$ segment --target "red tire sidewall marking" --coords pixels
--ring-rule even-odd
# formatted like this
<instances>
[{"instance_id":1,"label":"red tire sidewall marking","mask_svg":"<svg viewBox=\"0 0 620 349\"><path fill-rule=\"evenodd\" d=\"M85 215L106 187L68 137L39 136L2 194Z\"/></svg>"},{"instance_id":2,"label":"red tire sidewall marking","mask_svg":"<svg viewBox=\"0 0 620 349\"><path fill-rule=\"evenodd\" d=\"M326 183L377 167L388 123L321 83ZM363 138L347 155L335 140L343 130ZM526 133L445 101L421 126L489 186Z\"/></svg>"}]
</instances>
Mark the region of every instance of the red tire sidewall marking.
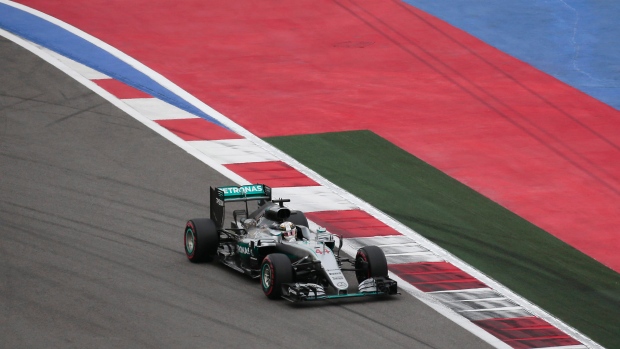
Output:
<instances>
[{"instance_id":1,"label":"red tire sidewall marking","mask_svg":"<svg viewBox=\"0 0 620 349\"><path fill-rule=\"evenodd\" d=\"M364 262L368 263L368 259L363 250L359 250L361 251L358 251L358 255ZM370 265L367 264L368 267L367 268L366 279L370 278L371 272Z\"/></svg>"},{"instance_id":2,"label":"red tire sidewall marking","mask_svg":"<svg viewBox=\"0 0 620 349\"><path fill-rule=\"evenodd\" d=\"M271 282L267 291L266 290L266 295L271 295L274 289L275 277L275 275L273 265L269 257L266 257L265 260L267 261L267 265L270 270L271 276ZM264 280L261 280L262 283L264 288ZM265 267L264 265L263 268Z\"/></svg>"}]
</instances>

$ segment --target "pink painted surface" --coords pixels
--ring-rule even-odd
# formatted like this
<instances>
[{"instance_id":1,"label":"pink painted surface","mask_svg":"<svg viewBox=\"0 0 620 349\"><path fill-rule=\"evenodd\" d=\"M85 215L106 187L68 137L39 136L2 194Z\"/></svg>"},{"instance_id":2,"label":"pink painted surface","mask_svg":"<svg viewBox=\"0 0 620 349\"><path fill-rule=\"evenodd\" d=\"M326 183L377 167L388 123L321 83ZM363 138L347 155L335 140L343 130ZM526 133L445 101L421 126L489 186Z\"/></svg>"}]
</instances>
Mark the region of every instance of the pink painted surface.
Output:
<instances>
[{"instance_id":1,"label":"pink painted surface","mask_svg":"<svg viewBox=\"0 0 620 349\"><path fill-rule=\"evenodd\" d=\"M240 2L216 0L159 1L90 0L77 6L69 0L18 0L77 27L132 56L260 137L369 129L619 272L620 270L620 141L620 113L612 108L449 25L398 0L336 1L317 0Z\"/></svg>"}]
</instances>

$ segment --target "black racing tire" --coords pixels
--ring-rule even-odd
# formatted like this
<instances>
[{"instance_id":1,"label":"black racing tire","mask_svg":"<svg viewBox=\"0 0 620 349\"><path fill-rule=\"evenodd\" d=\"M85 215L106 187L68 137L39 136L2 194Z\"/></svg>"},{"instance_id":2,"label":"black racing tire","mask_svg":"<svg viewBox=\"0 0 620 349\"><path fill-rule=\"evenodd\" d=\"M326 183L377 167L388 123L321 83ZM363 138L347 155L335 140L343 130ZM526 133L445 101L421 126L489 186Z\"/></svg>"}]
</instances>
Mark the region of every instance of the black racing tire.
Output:
<instances>
[{"instance_id":1,"label":"black racing tire","mask_svg":"<svg viewBox=\"0 0 620 349\"><path fill-rule=\"evenodd\" d=\"M355 262L355 268L360 270L356 270L356 277L359 283L371 277L388 277L388 267L387 260L383 251L378 246L366 246L361 248L357 252Z\"/></svg>"},{"instance_id":2,"label":"black racing tire","mask_svg":"<svg viewBox=\"0 0 620 349\"><path fill-rule=\"evenodd\" d=\"M301 225L309 228L309 224L307 219L304 213L300 211L293 211L290 216L288 220L297 226L297 225Z\"/></svg>"},{"instance_id":3,"label":"black racing tire","mask_svg":"<svg viewBox=\"0 0 620 349\"><path fill-rule=\"evenodd\" d=\"M184 233L184 247L187 258L194 263L198 263L207 261L211 261L217 252L219 241L219 234L216 225L211 219L204 218L202 219L192 219L187 222Z\"/></svg>"},{"instance_id":4,"label":"black racing tire","mask_svg":"<svg viewBox=\"0 0 620 349\"><path fill-rule=\"evenodd\" d=\"M292 283L294 280L292 264L290 260L285 254L277 253L266 255L261 265L261 275L260 273L261 284L264 294L270 299L279 299L282 294L282 284Z\"/></svg>"}]
</instances>

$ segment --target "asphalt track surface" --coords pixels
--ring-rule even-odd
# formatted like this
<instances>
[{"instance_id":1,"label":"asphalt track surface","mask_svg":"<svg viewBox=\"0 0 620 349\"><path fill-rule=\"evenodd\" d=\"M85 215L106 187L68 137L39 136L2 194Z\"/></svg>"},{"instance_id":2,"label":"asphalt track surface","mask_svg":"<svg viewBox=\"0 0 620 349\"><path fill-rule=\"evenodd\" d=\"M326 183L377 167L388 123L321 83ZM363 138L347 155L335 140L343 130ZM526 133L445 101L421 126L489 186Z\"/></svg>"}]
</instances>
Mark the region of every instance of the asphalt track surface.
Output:
<instances>
[{"instance_id":1,"label":"asphalt track surface","mask_svg":"<svg viewBox=\"0 0 620 349\"><path fill-rule=\"evenodd\" d=\"M193 265L186 260L182 247L182 229L186 218L206 216L208 187L231 182L41 59L10 41L0 38L0 193L0 348L45 347L49 348L146 347L281 347L294 348L327 347L485 348L489 345L407 294L380 301L362 300L295 305L282 301L270 301L263 295L257 282L216 264Z\"/></svg>"}]
</instances>

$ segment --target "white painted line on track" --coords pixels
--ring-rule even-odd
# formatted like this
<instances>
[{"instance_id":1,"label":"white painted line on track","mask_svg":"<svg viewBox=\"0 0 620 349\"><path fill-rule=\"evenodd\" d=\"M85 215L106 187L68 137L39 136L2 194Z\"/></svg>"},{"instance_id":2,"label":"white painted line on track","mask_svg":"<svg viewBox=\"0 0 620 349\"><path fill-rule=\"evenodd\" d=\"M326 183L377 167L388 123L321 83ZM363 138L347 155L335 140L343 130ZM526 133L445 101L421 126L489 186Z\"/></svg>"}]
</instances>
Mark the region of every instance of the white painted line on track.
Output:
<instances>
[{"instance_id":1,"label":"white painted line on track","mask_svg":"<svg viewBox=\"0 0 620 349\"><path fill-rule=\"evenodd\" d=\"M508 300L507 298L503 297L499 297L495 298L486 298L476 299L472 299L457 301L452 301L455 302L476 302L499 301Z\"/></svg>"},{"instance_id":2,"label":"white painted line on track","mask_svg":"<svg viewBox=\"0 0 620 349\"><path fill-rule=\"evenodd\" d=\"M406 235L395 235L393 236L383 236L356 238L347 238L346 241L349 246L356 249L366 246L373 245L380 247L385 253L388 264L401 264L427 262L442 262L444 260L433 252L416 242Z\"/></svg>"},{"instance_id":3,"label":"white painted line on track","mask_svg":"<svg viewBox=\"0 0 620 349\"><path fill-rule=\"evenodd\" d=\"M452 294L456 294L460 296L465 295L471 295L467 297L469 297L474 296L472 297L476 297L476 294L481 293L491 293L495 294L500 295L498 292L489 288L476 288L478 289L456 290L447 290L428 292L435 295L446 294L450 295L450 297L453 297Z\"/></svg>"},{"instance_id":4,"label":"white painted line on track","mask_svg":"<svg viewBox=\"0 0 620 349\"><path fill-rule=\"evenodd\" d=\"M498 311L478 312L459 312L459 314L471 321L480 321L498 319L506 318L507 319L513 319L517 318L530 317L535 316L523 309L518 310L502 310Z\"/></svg>"},{"instance_id":5,"label":"white painted line on track","mask_svg":"<svg viewBox=\"0 0 620 349\"><path fill-rule=\"evenodd\" d=\"M445 302L447 303L466 302L471 302L490 301L500 301L507 300L507 298L503 297L496 297L492 298L488 298L472 299L458 300L450 301Z\"/></svg>"},{"instance_id":6,"label":"white painted line on track","mask_svg":"<svg viewBox=\"0 0 620 349\"><path fill-rule=\"evenodd\" d=\"M523 308L516 306L512 306L514 307L501 307L497 308L481 309L477 309L457 310L457 311L462 313L471 312L496 312L507 311L520 310Z\"/></svg>"}]
</instances>

